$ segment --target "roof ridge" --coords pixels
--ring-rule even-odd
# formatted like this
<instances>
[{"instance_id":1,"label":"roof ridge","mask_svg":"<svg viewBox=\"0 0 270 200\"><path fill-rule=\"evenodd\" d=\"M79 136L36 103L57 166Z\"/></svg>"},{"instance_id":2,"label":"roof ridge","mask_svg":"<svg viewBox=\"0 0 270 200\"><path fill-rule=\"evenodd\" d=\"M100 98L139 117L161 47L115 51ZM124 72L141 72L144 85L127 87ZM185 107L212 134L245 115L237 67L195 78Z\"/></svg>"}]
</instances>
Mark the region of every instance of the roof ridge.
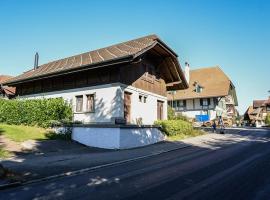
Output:
<instances>
[{"instance_id":1,"label":"roof ridge","mask_svg":"<svg viewBox=\"0 0 270 200\"><path fill-rule=\"evenodd\" d=\"M214 65L216 66L202 67L194 69L189 70L191 71L202 70L207 69L216 68L220 68L220 66L218 65Z\"/></svg>"},{"instance_id":2,"label":"roof ridge","mask_svg":"<svg viewBox=\"0 0 270 200\"><path fill-rule=\"evenodd\" d=\"M231 79L230 79L226 73L224 72L220 66L221 65L215 65L217 66L207 67L199 68L192 70L189 71L191 72L198 71L210 69L217 69L222 73L223 73L224 76L232 83Z\"/></svg>"},{"instance_id":3,"label":"roof ridge","mask_svg":"<svg viewBox=\"0 0 270 200\"><path fill-rule=\"evenodd\" d=\"M114 44L104 47L85 52L70 56L49 61L41 65L35 70L31 69L15 77L10 80L5 82L5 84L9 84L29 79L31 78L44 76L49 74L58 73L62 71L71 70L77 68L84 67L104 62L111 62L122 59L133 59L137 56L147 51L152 48L158 43L164 48L171 53L177 57L177 54L161 40L158 36L154 34L144 36ZM97 58L94 59L88 58L87 54L92 55ZM72 59L75 61L72 63L68 63ZM68 61L65 63L61 61Z\"/></svg>"},{"instance_id":4,"label":"roof ridge","mask_svg":"<svg viewBox=\"0 0 270 200\"><path fill-rule=\"evenodd\" d=\"M130 40L118 43L115 43L111 45L104 47L98 48L93 50L82 52L84 53L80 53L70 56L69 56L62 58L54 60L52 60L41 65L40 66L40 67L47 64L54 62L56 62L62 60L71 58L77 56L81 56L79 55L90 53L96 51L102 50L118 45L124 44L128 42L134 41L145 38L149 38L153 37L153 40L156 40L160 38L158 36L154 34L150 34L150 35L145 36Z\"/></svg>"}]
</instances>

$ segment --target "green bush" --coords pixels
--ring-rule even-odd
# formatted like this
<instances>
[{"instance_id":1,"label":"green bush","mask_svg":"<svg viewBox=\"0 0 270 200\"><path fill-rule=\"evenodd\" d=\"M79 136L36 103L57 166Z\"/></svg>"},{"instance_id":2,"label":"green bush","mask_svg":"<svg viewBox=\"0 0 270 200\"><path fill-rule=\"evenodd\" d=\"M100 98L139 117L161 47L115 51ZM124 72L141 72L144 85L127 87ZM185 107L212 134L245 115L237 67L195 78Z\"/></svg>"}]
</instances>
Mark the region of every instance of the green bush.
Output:
<instances>
[{"instance_id":1,"label":"green bush","mask_svg":"<svg viewBox=\"0 0 270 200\"><path fill-rule=\"evenodd\" d=\"M55 120L57 121L62 120L72 120L72 110L68 103L67 103L61 98L55 98L53 99L38 99L26 100L18 99L10 100L0 99L0 122L10 124L20 125L21 124L33 126L36 125L45 128L49 126L49 122Z\"/></svg>"},{"instance_id":2,"label":"green bush","mask_svg":"<svg viewBox=\"0 0 270 200\"><path fill-rule=\"evenodd\" d=\"M171 120L175 118L175 112L172 108L172 107L168 105L167 110L167 117L170 121Z\"/></svg>"},{"instance_id":3,"label":"green bush","mask_svg":"<svg viewBox=\"0 0 270 200\"><path fill-rule=\"evenodd\" d=\"M171 106L168 105L167 110L167 116L168 120L178 120L189 121L189 119L185 116L180 113L176 114L174 110L173 110Z\"/></svg>"},{"instance_id":4,"label":"green bush","mask_svg":"<svg viewBox=\"0 0 270 200\"><path fill-rule=\"evenodd\" d=\"M265 121L266 124L269 125L270 125L270 114L267 114Z\"/></svg>"},{"instance_id":5,"label":"green bush","mask_svg":"<svg viewBox=\"0 0 270 200\"><path fill-rule=\"evenodd\" d=\"M164 133L169 136L173 136L181 134L184 135L188 135L192 134L193 130L191 123L181 120L160 120L155 122L156 125L160 125Z\"/></svg>"}]
</instances>

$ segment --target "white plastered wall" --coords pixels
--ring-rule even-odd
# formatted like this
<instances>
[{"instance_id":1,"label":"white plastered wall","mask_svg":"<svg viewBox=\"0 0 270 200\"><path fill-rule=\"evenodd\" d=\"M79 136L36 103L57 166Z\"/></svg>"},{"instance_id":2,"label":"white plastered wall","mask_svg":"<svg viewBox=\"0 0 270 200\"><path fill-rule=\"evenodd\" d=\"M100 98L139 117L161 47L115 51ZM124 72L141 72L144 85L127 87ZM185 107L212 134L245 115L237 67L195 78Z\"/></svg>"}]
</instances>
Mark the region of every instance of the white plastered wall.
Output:
<instances>
[{"instance_id":1,"label":"white plastered wall","mask_svg":"<svg viewBox=\"0 0 270 200\"><path fill-rule=\"evenodd\" d=\"M210 114L209 115L210 120L212 120L216 118L216 112L214 104L214 99L212 98L210 98L210 104L207 110L205 112L204 108L203 110L200 104L200 99L187 99L186 102L186 111L183 111L182 114L190 118L195 118L196 115L206 114Z\"/></svg>"},{"instance_id":2,"label":"white plastered wall","mask_svg":"<svg viewBox=\"0 0 270 200\"><path fill-rule=\"evenodd\" d=\"M37 98L57 98L61 97L69 103L71 103L74 112L73 117L73 121L81 121L85 123L92 122L103 123L101 122L110 123L113 116L114 117L124 117L123 106L123 100L122 96L123 92L119 84L108 84L104 85L72 89L59 91L44 93L22 96L19 98L26 98L30 99ZM86 95L95 93L95 112L86 112ZM76 112L76 96L81 96L79 95L83 95L83 112Z\"/></svg>"},{"instance_id":3,"label":"white plastered wall","mask_svg":"<svg viewBox=\"0 0 270 200\"><path fill-rule=\"evenodd\" d=\"M73 121L81 121L85 123L112 123L112 119L117 117L124 118L124 101L123 103L124 95L124 91L132 93L131 98L131 123L136 124L138 119L142 117L142 123L148 125L152 125L157 119L157 102L158 100L163 102L163 119L167 119L167 98L153 93L149 92L130 86L125 85L120 83L113 83L115 84L110 84L88 87L65 90L21 96L20 98L26 98L30 99L37 98L57 98L61 97L69 103L71 103L74 112L73 117ZM86 112L86 95L95 93L95 112ZM76 112L76 96L81 96L79 95L83 95L83 112ZM144 103L139 102L139 95L143 95L147 96L147 101Z\"/></svg>"},{"instance_id":4,"label":"white plastered wall","mask_svg":"<svg viewBox=\"0 0 270 200\"><path fill-rule=\"evenodd\" d=\"M130 86L127 87L123 86L123 90L132 94L131 97L131 122L132 124L136 124L139 119L141 118L143 124L150 125L154 123L157 119L157 102L162 100L163 104L163 120L167 119L167 97L166 97L159 95L143 90ZM146 103L142 102L139 101L139 95L146 96Z\"/></svg>"}]
</instances>

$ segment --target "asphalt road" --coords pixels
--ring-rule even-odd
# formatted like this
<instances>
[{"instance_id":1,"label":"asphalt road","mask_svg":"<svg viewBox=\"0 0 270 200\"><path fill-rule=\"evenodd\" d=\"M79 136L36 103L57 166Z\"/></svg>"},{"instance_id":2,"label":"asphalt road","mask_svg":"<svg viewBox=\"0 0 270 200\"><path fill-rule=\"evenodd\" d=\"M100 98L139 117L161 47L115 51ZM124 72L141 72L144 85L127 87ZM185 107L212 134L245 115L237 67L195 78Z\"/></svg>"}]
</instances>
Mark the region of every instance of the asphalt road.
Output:
<instances>
[{"instance_id":1,"label":"asphalt road","mask_svg":"<svg viewBox=\"0 0 270 200\"><path fill-rule=\"evenodd\" d=\"M228 140L224 139L208 145L201 144L197 144L190 147L174 151L138 161L101 169L84 174L68 177L60 178L48 181L2 190L0 192L0 199L93 199L160 199L246 199L270 199L270 131L245 130L235 135L235 140L228 136ZM44 166L44 170L49 170L49 166ZM247 139L242 141L242 137Z\"/></svg>"}]
</instances>

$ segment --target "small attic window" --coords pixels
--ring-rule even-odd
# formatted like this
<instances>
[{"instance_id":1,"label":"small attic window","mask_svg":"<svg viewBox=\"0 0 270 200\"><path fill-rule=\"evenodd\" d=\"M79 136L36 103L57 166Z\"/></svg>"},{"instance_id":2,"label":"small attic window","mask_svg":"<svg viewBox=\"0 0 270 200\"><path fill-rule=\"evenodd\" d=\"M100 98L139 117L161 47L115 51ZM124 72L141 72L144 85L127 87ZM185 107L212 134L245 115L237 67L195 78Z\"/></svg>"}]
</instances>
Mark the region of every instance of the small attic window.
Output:
<instances>
[{"instance_id":1,"label":"small attic window","mask_svg":"<svg viewBox=\"0 0 270 200\"><path fill-rule=\"evenodd\" d=\"M201 93L203 89L203 87L196 83L195 88L195 92L197 93Z\"/></svg>"}]
</instances>

